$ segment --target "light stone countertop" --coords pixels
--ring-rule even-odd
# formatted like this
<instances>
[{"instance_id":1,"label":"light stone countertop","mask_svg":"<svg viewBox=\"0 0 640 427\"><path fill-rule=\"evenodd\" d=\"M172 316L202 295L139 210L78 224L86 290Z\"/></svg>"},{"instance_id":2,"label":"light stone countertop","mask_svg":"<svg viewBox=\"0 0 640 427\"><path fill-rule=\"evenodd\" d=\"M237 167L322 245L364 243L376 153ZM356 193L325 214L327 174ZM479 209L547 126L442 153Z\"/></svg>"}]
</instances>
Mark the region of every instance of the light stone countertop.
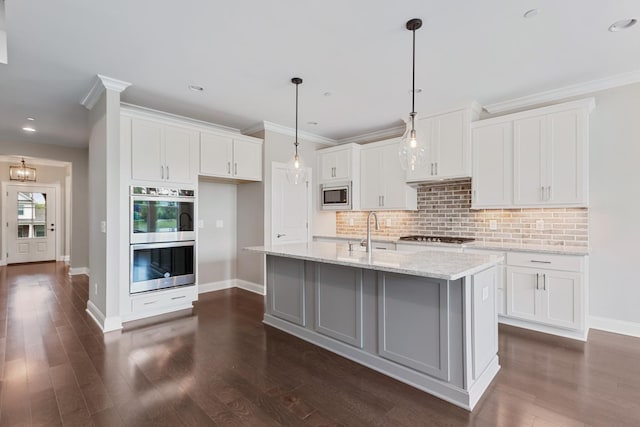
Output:
<instances>
[{"instance_id":1,"label":"light stone countertop","mask_svg":"<svg viewBox=\"0 0 640 427\"><path fill-rule=\"evenodd\" d=\"M463 248L502 251L528 252L567 255L582 256L589 255L589 248L581 246L551 245L520 244L516 244L476 241L463 244L458 244L429 242L401 241L394 237L377 236L371 240L375 242L397 243L427 248L431 248L436 251L438 247L455 248ZM359 242L363 238L356 236L339 236L317 235L313 238L339 240L355 242Z\"/></svg>"},{"instance_id":2,"label":"light stone countertop","mask_svg":"<svg viewBox=\"0 0 640 427\"><path fill-rule=\"evenodd\" d=\"M367 253L361 250L355 250L349 253L347 244L326 242L283 244L244 248L249 251L297 259L382 271L418 276L449 280L455 280L479 272L496 265L503 261L503 257L499 256L458 253L453 253L427 249L422 251L414 252L380 250Z\"/></svg>"}]
</instances>

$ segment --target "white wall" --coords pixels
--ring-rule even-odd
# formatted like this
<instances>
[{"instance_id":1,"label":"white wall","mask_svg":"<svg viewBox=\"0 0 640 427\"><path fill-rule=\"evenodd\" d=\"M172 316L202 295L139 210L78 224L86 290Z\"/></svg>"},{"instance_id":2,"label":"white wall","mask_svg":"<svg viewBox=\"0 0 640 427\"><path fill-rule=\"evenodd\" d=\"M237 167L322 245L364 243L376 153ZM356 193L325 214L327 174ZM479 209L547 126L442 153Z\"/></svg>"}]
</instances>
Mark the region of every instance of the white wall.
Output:
<instances>
[{"instance_id":1,"label":"white wall","mask_svg":"<svg viewBox=\"0 0 640 427\"><path fill-rule=\"evenodd\" d=\"M590 315L625 322L634 322L640 334L640 281L638 271L640 260L640 83L596 93L596 107L591 116L590 125L590 275Z\"/></svg>"},{"instance_id":2,"label":"white wall","mask_svg":"<svg viewBox=\"0 0 640 427\"><path fill-rule=\"evenodd\" d=\"M200 179L198 189L198 220L203 221L204 228L198 228L198 283L202 285L236 278L237 231L237 186L233 184L227 184L210 182ZM216 225L216 221L222 221L222 228Z\"/></svg>"},{"instance_id":3,"label":"white wall","mask_svg":"<svg viewBox=\"0 0 640 427\"><path fill-rule=\"evenodd\" d=\"M89 216L88 211L88 150L71 148L59 146L33 143L26 141L0 141L0 155L22 156L61 161L71 163L73 176L72 185L71 260L71 268L85 268L89 266L89 250L88 227ZM8 181L8 169L6 177Z\"/></svg>"}]
</instances>

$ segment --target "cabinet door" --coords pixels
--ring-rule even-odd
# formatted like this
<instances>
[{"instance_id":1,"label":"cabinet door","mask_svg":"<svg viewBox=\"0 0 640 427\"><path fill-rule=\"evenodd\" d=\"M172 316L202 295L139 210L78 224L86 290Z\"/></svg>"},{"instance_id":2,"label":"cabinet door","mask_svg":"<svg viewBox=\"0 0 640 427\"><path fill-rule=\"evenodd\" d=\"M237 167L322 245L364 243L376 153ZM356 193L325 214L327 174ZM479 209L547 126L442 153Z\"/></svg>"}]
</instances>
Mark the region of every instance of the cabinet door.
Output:
<instances>
[{"instance_id":1,"label":"cabinet door","mask_svg":"<svg viewBox=\"0 0 640 427\"><path fill-rule=\"evenodd\" d=\"M262 144L254 142L241 140L233 140L233 157L234 161L233 168L233 173L235 178L257 181L262 181Z\"/></svg>"},{"instance_id":2,"label":"cabinet door","mask_svg":"<svg viewBox=\"0 0 640 427\"><path fill-rule=\"evenodd\" d=\"M232 177L233 142L232 138L208 133L201 133L200 142L200 174L205 175L221 177Z\"/></svg>"},{"instance_id":3,"label":"cabinet door","mask_svg":"<svg viewBox=\"0 0 640 427\"><path fill-rule=\"evenodd\" d=\"M147 180L158 181L164 179L163 130L163 124L150 121L137 119L132 119L131 152L131 177L135 180Z\"/></svg>"},{"instance_id":4,"label":"cabinet door","mask_svg":"<svg viewBox=\"0 0 640 427\"><path fill-rule=\"evenodd\" d=\"M335 163L335 169L334 178L342 180L351 180L351 158L352 154L351 150L344 150L336 152Z\"/></svg>"},{"instance_id":5,"label":"cabinet door","mask_svg":"<svg viewBox=\"0 0 640 427\"><path fill-rule=\"evenodd\" d=\"M323 181L329 181L335 179L336 157L336 152L330 152L321 154L320 159L320 164L321 174L320 179Z\"/></svg>"},{"instance_id":6,"label":"cabinet door","mask_svg":"<svg viewBox=\"0 0 640 427\"><path fill-rule=\"evenodd\" d=\"M539 205L545 203L546 169L546 152L545 148L546 132L546 116L525 119L514 121L514 205Z\"/></svg>"},{"instance_id":7,"label":"cabinet door","mask_svg":"<svg viewBox=\"0 0 640 427\"><path fill-rule=\"evenodd\" d=\"M467 112L463 110L442 115L434 118L434 124L432 150L434 154L435 164L434 171L437 178L467 177L471 176L470 159L470 150L468 138L468 123L466 117Z\"/></svg>"},{"instance_id":8,"label":"cabinet door","mask_svg":"<svg viewBox=\"0 0 640 427\"><path fill-rule=\"evenodd\" d=\"M586 145L585 126L586 117L583 110L571 110L554 114L548 115L548 140L547 147L548 155L547 184L547 201L551 204L586 204L585 177L587 143Z\"/></svg>"},{"instance_id":9,"label":"cabinet door","mask_svg":"<svg viewBox=\"0 0 640 427\"><path fill-rule=\"evenodd\" d=\"M424 145L426 151L423 165L413 170L406 170L406 182L416 182L434 179L435 167L435 154L433 146L434 134L434 118L422 118L415 121L416 136L419 142ZM396 153L395 157L397 158L398 154Z\"/></svg>"},{"instance_id":10,"label":"cabinet door","mask_svg":"<svg viewBox=\"0 0 640 427\"><path fill-rule=\"evenodd\" d=\"M384 147L377 147L379 148L362 149L361 154L361 210L375 210L380 208L382 204L382 183L383 179L382 164L382 154L384 151ZM392 160L396 160L397 157Z\"/></svg>"},{"instance_id":11,"label":"cabinet door","mask_svg":"<svg viewBox=\"0 0 640 427\"><path fill-rule=\"evenodd\" d=\"M519 267L507 267L507 315L511 317L527 320L538 320L541 310L539 306L541 301L538 295L539 280L540 276L538 270Z\"/></svg>"},{"instance_id":12,"label":"cabinet door","mask_svg":"<svg viewBox=\"0 0 640 427\"><path fill-rule=\"evenodd\" d=\"M381 207L385 209L406 209L407 185L405 181L405 172L402 168L398 158L398 146L400 142L392 145L384 146L380 153L381 163L381 168L378 173L381 177L380 181L382 189L381 195L382 195Z\"/></svg>"},{"instance_id":13,"label":"cabinet door","mask_svg":"<svg viewBox=\"0 0 640 427\"><path fill-rule=\"evenodd\" d=\"M495 207L508 206L512 204L513 183L512 162L513 135L511 122L508 122L474 129L472 136L473 160L473 170L472 185L473 189L472 200L473 207Z\"/></svg>"},{"instance_id":14,"label":"cabinet door","mask_svg":"<svg viewBox=\"0 0 640 427\"><path fill-rule=\"evenodd\" d=\"M302 326L306 325L305 308L305 261L281 257L267 256L267 310L269 314Z\"/></svg>"},{"instance_id":15,"label":"cabinet door","mask_svg":"<svg viewBox=\"0 0 640 427\"><path fill-rule=\"evenodd\" d=\"M197 145L198 133L193 131L177 127L169 126L165 126L164 130L165 164L165 180L178 183L191 183L196 180L194 170L196 166L193 162L197 149Z\"/></svg>"},{"instance_id":16,"label":"cabinet door","mask_svg":"<svg viewBox=\"0 0 640 427\"><path fill-rule=\"evenodd\" d=\"M544 301L541 305L543 309L540 320L551 325L575 329L582 329L582 277L580 273L567 272L548 270L542 270L540 273L542 277L540 294Z\"/></svg>"}]
</instances>

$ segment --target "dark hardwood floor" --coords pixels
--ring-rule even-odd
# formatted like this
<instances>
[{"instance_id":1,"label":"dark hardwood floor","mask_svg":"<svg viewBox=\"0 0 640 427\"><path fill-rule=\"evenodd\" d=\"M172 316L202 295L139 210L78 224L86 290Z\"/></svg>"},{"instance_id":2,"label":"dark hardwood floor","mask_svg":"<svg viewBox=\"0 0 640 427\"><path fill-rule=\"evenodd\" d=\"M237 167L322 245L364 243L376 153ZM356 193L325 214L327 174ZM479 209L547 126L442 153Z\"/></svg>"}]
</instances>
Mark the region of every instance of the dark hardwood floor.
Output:
<instances>
[{"instance_id":1,"label":"dark hardwood floor","mask_svg":"<svg viewBox=\"0 0 640 427\"><path fill-rule=\"evenodd\" d=\"M240 290L221 291L202 295L192 316L103 335L85 312L88 288L85 276L68 277L66 268L60 263L0 267L0 425L157 426L332 426L441 426L640 426L640 340L592 330L588 344L507 327L500 327L500 361L503 368L473 414L262 324L263 297Z\"/></svg>"}]
</instances>

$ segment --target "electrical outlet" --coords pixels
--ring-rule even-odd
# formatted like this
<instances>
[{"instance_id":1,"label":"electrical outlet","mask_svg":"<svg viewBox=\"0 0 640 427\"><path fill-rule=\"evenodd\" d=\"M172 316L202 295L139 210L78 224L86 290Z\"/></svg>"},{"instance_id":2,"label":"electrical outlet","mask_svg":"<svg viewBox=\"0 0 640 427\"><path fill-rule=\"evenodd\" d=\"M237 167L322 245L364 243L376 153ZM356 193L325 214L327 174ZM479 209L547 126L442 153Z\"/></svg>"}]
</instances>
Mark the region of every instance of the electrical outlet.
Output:
<instances>
[{"instance_id":1,"label":"electrical outlet","mask_svg":"<svg viewBox=\"0 0 640 427\"><path fill-rule=\"evenodd\" d=\"M353 218L349 218L348 222L349 226L354 226L355 224L355 220Z\"/></svg>"},{"instance_id":2,"label":"electrical outlet","mask_svg":"<svg viewBox=\"0 0 640 427\"><path fill-rule=\"evenodd\" d=\"M489 229L492 230L497 230L497 220L489 220Z\"/></svg>"},{"instance_id":3,"label":"electrical outlet","mask_svg":"<svg viewBox=\"0 0 640 427\"><path fill-rule=\"evenodd\" d=\"M94 295L97 295L98 293L98 284L96 283L94 283Z\"/></svg>"},{"instance_id":4,"label":"electrical outlet","mask_svg":"<svg viewBox=\"0 0 640 427\"><path fill-rule=\"evenodd\" d=\"M386 227L391 227L392 225L392 219L389 218L385 220L385 223Z\"/></svg>"},{"instance_id":5,"label":"electrical outlet","mask_svg":"<svg viewBox=\"0 0 640 427\"><path fill-rule=\"evenodd\" d=\"M544 230L544 220L536 220L535 224L536 226L536 230Z\"/></svg>"},{"instance_id":6,"label":"electrical outlet","mask_svg":"<svg viewBox=\"0 0 640 427\"><path fill-rule=\"evenodd\" d=\"M223 222L223 220L216 220L216 224L215 222L216 228L222 228L224 227Z\"/></svg>"},{"instance_id":7,"label":"electrical outlet","mask_svg":"<svg viewBox=\"0 0 640 427\"><path fill-rule=\"evenodd\" d=\"M102 233L106 233L106 228L107 226L106 221L101 221L100 224L100 229Z\"/></svg>"}]
</instances>

